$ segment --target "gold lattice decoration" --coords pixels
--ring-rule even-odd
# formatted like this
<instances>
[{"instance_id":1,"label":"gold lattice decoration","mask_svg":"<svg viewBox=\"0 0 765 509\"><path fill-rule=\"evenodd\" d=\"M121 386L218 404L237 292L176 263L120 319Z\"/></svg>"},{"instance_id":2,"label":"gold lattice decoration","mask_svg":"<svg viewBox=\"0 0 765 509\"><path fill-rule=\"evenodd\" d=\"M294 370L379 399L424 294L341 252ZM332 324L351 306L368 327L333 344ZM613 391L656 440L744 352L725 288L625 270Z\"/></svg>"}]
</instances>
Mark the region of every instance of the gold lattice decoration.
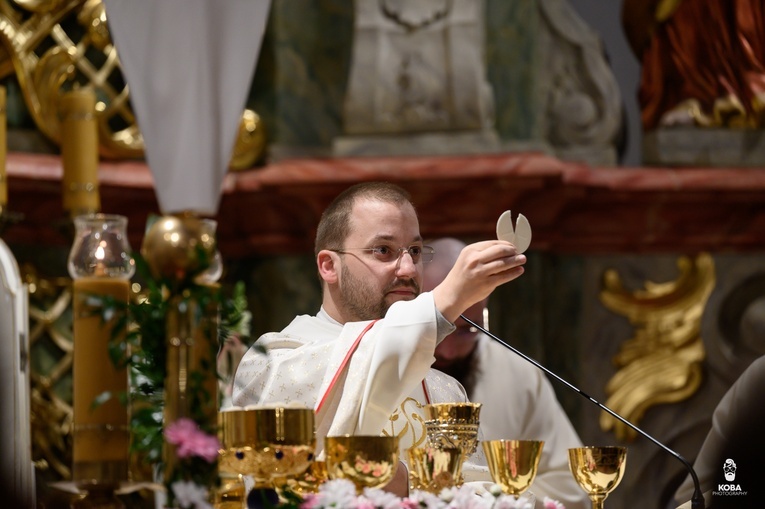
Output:
<instances>
[{"instance_id":1,"label":"gold lattice decoration","mask_svg":"<svg viewBox=\"0 0 765 509\"><path fill-rule=\"evenodd\" d=\"M664 283L645 282L644 289L630 292L623 287L619 274L612 269L605 272L600 299L607 308L628 318L635 331L635 336L622 344L613 362L619 369L606 386L607 406L630 421L637 423L649 408L659 404L679 402L691 396L698 389L702 378L701 363L706 355L700 331L702 313L715 283L714 261L708 253L702 253L695 257L680 257L677 262L680 274L676 280ZM600 418L600 426L605 431L613 430L618 439L633 440L636 432L603 411Z\"/></svg>"},{"instance_id":2,"label":"gold lattice decoration","mask_svg":"<svg viewBox=\"0 0 765 509\"><path fill-rule=\"evenodd\" d=\"M99 132L99 151L102 156L112 158L138 158L143 156L144 143L129 103L129 91L119 67L119 59L108 30L105 10L101 0L0 0L0 79L15 74L23 93L25 103L39 130L58 145L61 141L61 124L58 117L58 107L62 92L78 87L91 87L97 96L96 114ZM236 170L249 168L259 159L265 149L265 137L260 119L254 111L246 110L243 115L230 166Z\"/></svg>"},{"instance_id":3,"label":"gold lattice decoration","mask_svg":"<svg viewBox=\"0 0 765 509\"><path fill-rule=\"evenodd\" d=\"M29 336L30 347L31 419L33 458L39 471L48 479L69 479L71 459L72 387L72 356L73 352L71 306L72 291L70 278L41 278L32 265L23 265L22 276L29 289Z\"/></svg>"}]
</instances>

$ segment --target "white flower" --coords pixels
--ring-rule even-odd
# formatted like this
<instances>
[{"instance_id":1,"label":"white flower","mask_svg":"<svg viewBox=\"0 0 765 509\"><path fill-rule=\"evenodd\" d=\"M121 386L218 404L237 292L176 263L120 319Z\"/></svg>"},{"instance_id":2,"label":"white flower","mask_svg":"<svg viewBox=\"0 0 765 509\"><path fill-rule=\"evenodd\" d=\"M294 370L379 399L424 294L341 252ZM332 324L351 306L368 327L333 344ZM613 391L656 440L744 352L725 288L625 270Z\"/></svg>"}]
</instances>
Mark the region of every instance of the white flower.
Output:
<instances>
[{"instance_id":1,"label":"white flower","mask_svg":"<svg viewBox=\"0 0 765 509\"><path fill-rule=\"evenodd\" d=\"M336 507L340 508L353 507L356 496L356 492L354 484L350 481L345 479L336 479L331 481L323 483L319 488L319 493L317 494L318 502L317 507Z\"/></svg>"},{"instance_id":2,"label":"white flower","mask_svg":"<svg viewBox=\"0 0 765 509\"><path fill-rule=\"evenodd\" d=\"M372 504L375 508L382 509L396 509L401 507L401 500L394 494L375 488L364 488L364 495Z\"/></svg>"},{"instance_id":3,"label":"white flower","mask_svg":"<svg viewBox=\"0 0 765 509\"><path fill-rule=\"evenodd\" d=\"M208 493L206 488L189 481L177 481L171 484L171 488L179 507L186 509L190 508L199 509L214 509L207 501Z\"/></svg>"},{"instance_id":4,"label":"white flower","mask_svg":"<svg viewBox=\"0 0 765 509\"><path fill-rule=\"evenodd\" d=\"M319 488L319 493L312 495L307 507L314 509L370 508L379 509L421 508L428 509L533 509L532 499L522 496L517 500L513 496L504 494L499 486L495 485L488 488L479 490L474 486L445 488L437 495L421 490L413 490L407 498L403 500L392 494L375 488L366 488L361 496L356 497L354 485L349 480L337 479L323 483ZM556 501L545 497L545 509L566 509L563 505Z\"/></svg>"},{"instance_id":5,"label":"white flower","mask_svg":"<svg viewBox=\"0 0 765 509\"><path fill-rule=\"evenodd\" d=\"M446 503L436 495L426 491L416 490L410 493L409 500L413 501L420 507L424 507L427 509L442 509L446 507Z\"/></svg>"},{"instance_id":6,"label":"white flower","mask_svg":"<svg viewBox=\"0 0 765 509\"><path fill-rule=\"evenodd\" d=\"M452 502L455 497L457 492L457 488L444 488L439 494L439 499L440 499L448 504Z\"/></svg>"},{"instance_id":7,"label":"white flower","mask_svg":"<svg viewBox=\"0 0 765 509\"><path fill-rule=\"evenodd\" d=\"M482 494L477 493L476 490L469 487L464 486L456 490L453 500L450 502L449 507L464 509L490 509L495 502L495 498L490 494L485 492Z\"/></svg>"},{"instance_id":8,"label":"white flower","mask_svg":"<svg viewBox=\"0 0 765 509\"><path fill-rule=\"evenodd\" d=\"M501 486L497 484L492 484L489 488L488 490L493 496L498 497L503 494Z\"/></svg>"}]
</instances>

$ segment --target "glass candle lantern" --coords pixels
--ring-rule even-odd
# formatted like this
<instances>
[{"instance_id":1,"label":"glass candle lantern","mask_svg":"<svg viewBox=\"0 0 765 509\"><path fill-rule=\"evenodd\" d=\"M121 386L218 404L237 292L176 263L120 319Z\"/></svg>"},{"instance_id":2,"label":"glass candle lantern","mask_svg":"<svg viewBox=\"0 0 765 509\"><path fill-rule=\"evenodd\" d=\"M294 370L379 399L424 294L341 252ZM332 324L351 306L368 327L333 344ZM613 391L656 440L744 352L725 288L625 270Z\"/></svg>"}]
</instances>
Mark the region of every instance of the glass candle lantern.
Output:
<instances>
[{"instance_id":1,"label":"glass candle lantern","mask_svg":"<svg viewBox=\"0 0 765 509\"><path fill-rule=\"evenodd\" d=\"M129 446L128 409L119 399L128 389L128 375L125 367L118 367L109 354L109 343L122 340L126 332L126 320L118 320L121 313L126 313L130 289L130 279L136 271L127 236L127 218L117 215L93 214L74 217L75 237L68 259L68 269L73 281L73 327L74 337L73 360L73 480L82 489L91 491L104 486L114 486L128 479L128 454ZM123 330L114 329L118 322Z\"/></svg>"}]
</instances>

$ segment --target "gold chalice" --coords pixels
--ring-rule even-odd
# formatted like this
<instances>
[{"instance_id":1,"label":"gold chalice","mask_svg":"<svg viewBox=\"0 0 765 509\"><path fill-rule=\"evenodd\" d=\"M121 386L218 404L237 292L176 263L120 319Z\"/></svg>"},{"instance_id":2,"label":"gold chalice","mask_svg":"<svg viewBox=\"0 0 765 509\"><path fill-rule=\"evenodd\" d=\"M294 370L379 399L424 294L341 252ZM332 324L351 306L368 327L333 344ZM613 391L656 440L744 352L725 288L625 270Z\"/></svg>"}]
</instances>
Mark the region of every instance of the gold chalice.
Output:
<instances>
[{"instance_id":1,"label":"gold chalice","mask_svg":"<svg viewBox=\"0 0 765 509\"><path fill-rule=\"evenodd\" d=\"M220 477L220 485L214 489L213 507L216 509L246 509L247 505L246 500L246 490L243 475L224 471L219 469Z\"/></svg>"},{"instance_id":2,"label":"gold chalice","mask_svg":"<svg viewBox=\"0 0 765 509\"><path fill-rule=\"evenodd\" d=\"M505 494L513 495L516 499L530 487L536 475L543 448L545 442L537 440L491 440L482 442L491 476L494 482L500 486Z\"/></svg>"},{"instance_id":3,"label":"gold chalice","mask_svg":"<svg viewBox=\"0 0 765 509\"><path fill-rule=\"evenodd\" d=\"M625 470L627 449L623 447L611 446L591 446L569 449L569 467L576 481L588 495L592 502L592 509L603 509L605 500L609 493L617 487L621 480Z\"/></svg>"},{"instance_id":4,"label":"gold chalice","mask_svg":"<svg viewBox=\"0 0 765 509\"><path fill-rule=\"evenodd\" d=\"M461 484L461 471L464 457L461 449L456 447L445 447L439 448L429 446L421 448L411 448L407 450L409 471L410 490L422 490L437 494L445 488L450 488Z\"/></svg>"},{"instance_id":5,"label":"gold chalice","mask_svg":"<svg viewBox=\"0 0 765 509\"><path fill-rule=\"evenodd\" d=\"M309 493L317 493L320 485L328 480L327 465L325 461L313 461L307 470L302 474L286 481L286 487L293 492L302 495Z\"/></svg>"},{"instance_id":6,"label":"gold chalice","mask_svg":"<svg viewBox=\"0 0 765 509\"><path fill-rule=\"evenodd\" d=\"M268 408L249 408L242 409L224 410L219 413L222 449L220 453L219 469L224 472L253 476L255 489L271 488L288 478L293 478L300 475L308 469L314 459L315 446L314 413L313 409L280 407Z\"/></svg>"},{"instance_id":7,"label":"gold chalice","mask_svg":"<svg viewBox=\"0 0 765 509\"><path fill-rule=\"evenodd\" d=\"M470 456L477 450L479 419L481 403L454 402L454 403L443 403L429 404L424 407L426 418L425 425L429 444L435 447L457 447L462 449L464 457Z\"/></svg>"},{"instance_id":8,"label":"gold chalice","mask_svg":"<svg viewBox=\"0 0 765 509\"><path fill-rule=\"evenodd\" d=\"M330 479L346 479L352 481L356 487L357 493L361 494L366 487L381 487L389 483L393 478L398 467L399 457L398 438L390 436L379 436L345 435L343 436L327 436L325 442L327 472Z\"/></svg>"}]
</instances>

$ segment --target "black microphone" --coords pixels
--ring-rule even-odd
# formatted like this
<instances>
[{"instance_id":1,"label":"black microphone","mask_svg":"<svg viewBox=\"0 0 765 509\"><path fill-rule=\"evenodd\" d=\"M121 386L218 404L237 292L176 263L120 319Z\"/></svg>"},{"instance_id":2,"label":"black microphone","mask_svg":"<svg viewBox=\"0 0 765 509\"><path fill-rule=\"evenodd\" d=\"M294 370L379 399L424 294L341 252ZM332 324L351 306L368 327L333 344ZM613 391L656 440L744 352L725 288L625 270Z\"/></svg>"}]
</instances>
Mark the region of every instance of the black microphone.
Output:
<instances>
[{"instance_id":1,"label":"black microphone","mask_svg":"<svg viewBox=\"0 0 765 509\"><path fill-rule=\"evenodd\" d=\"M473 321L463 315L459 315L463 320L499 343L532 364L564 385L597 406L601 409L631 428L655 444L678 460L686 467L692 478L694 485L694 491L691 501L691 509L705 509L705 504L697 474L690 463L678 453L673 450L658 440L606 406L593 398L532 358L523 353Z\"/></svg>"}]
</instances>

